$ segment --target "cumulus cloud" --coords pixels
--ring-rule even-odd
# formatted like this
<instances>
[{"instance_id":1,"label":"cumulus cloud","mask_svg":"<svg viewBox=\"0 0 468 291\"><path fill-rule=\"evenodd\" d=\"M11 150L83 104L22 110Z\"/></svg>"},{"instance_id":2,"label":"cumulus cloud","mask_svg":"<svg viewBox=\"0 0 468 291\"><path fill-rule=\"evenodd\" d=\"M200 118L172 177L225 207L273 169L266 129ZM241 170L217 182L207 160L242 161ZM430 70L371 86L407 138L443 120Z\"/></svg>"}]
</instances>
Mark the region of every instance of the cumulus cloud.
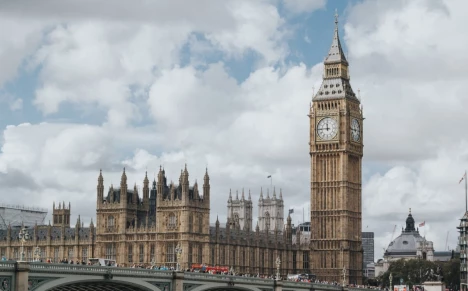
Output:
<instances>
[{"instance_id":1,"label":"cumulus cloud","mask_svg":"<svg viewBox=\"0 0 468 291\"><path fill-rule=\"evenodd\" d=\"M388 2L363 1L350 8L345 27L345 38L349 49L354 85L362 88L361 94L364 106L365 124L365 167L371 167L370 162L377 169L389 169L374 174L370 173L363 189L364 225L375 231L378 245L376 255L382 255L382 248L388 246L394 225L398 225L396 235L401 231L410 206L417 221L426 221L426 227L420 231L434 241L436 250L444 250L445 238L449 230L449 246L455 248L457 234L455 227L464 211L464 195L457 182L463 173L467 161L466 150L467 138L462 133L468 118L463 110L468 104L462 93L466 71L462 69L466 55L460 52L468 46L467 39L463 37L463 29L460 25L463 20L462 11L468 7L464 1L396 1Z\"/></svg>"},{"instance_id":2,"label":"cumulus cloud","mask_svg":"<svg viewBox=\"0 0 468 291\"><path fill-rule=\"evenodd\" d=\"M73 215L91 218L94 214L97 176L102 167L106 187L120 182L122 168L126 166L129 187L141 185L146 171L151 178L163 164L170 179L177 181L184 164L188 165L191 183L201 180L208 166L212 184L212 222L218 214L223 223L229 189L250 191L255 202L262 186L264 191L271 186L267 175L272 175L274 187L282 188L287 208L297 208L293 222L302 221L301 208L307 212L310 195L308 140L310 122L307 116L313 88L321 82L322 64L284 64L290 50L286 42L291 28L278 6L283 5L289 17L324 7L324 1L199 1L189 4L139 1L130 7L117 0L112 10L103 1L93 1L93 5L47 1L25 7L14 1L2 5L1 21L17 34L0 39L0 60L5 66L0 75L0 85L14 78L21 68L38 70L40 76L33 104L46 115L61 113L64 105L97 107L104 117L97 125L53 123L11 125L4 130L0 162L0 187L7 193L15 193L10 202L27 203L50 208L52 201L72 201ZM394 225L402 226L410 206L417 221L426 221L425 233L439 251L444 248L446 231L450 228L449 244L453 247L456 240L455 226L462 213L463 190L457 184L468 158L463 125L468 121L463 109L468 106L463 87L466 43L462 12L467 8L464 1L363 1L349 7L344 37L350 54L352 84L355 91L360 87L365 118L364 133L363 230L376 231L377 257L389 242ZM225 64L241 60L247 54L255 56L253 68L245 80L237 81ZM0 25L0 35L9 31ZM18 17L28 18L19 23Z\"/></svg>"},{"instance_id":3,"label":"cumulus cloud","mask_svg":"<svg viewBox=\"0 0 468 291\"><path fill-rule=\"evenodd\" d=\"M295 13L309 13L315 10L322 8L324 8L327 1L325 0L283 0L282 3L286 9L290 12Z\"/></svg>"},{"instance_id":4,"label":"cumulus cloud","mask_svg":"<svg viewBox=\"0 0 468 291\"><path fill-rule=\"evenodd\" d=\"M6 103L11 111L17 111L22 109L23 107L23 100L22 98L18 98L9 93L2 90L0 90L0 104L2 103Z\"/></svg>"}]
</instances>

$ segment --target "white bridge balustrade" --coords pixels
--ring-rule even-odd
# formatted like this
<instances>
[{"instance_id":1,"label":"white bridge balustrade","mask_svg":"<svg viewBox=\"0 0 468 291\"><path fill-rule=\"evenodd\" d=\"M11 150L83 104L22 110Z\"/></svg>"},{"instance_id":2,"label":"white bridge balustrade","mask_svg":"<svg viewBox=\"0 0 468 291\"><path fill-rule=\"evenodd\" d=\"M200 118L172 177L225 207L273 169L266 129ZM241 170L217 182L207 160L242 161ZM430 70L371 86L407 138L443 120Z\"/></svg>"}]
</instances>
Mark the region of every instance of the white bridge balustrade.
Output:
<instances>
[{"instance_id":1,"label":"white bridge balustrade","mask_svg":"<svg viewBox=\"0 0 468 291\"><path fill-rule=\"evenodd\" d=\"M62 264L55 264L31 262L0 261L0 290L11 291L36 291L89 290L116 291L120 290L131 291L219 291L223 290L256 291L299 291L303 290L324 291L360 291L365 289L353 288L345 288L333 285L285 281L278 281L270 279L225 275L213 275L205 273L197 273L153 270L136 268L123 268Z\"/></svg>"}]
</instances>

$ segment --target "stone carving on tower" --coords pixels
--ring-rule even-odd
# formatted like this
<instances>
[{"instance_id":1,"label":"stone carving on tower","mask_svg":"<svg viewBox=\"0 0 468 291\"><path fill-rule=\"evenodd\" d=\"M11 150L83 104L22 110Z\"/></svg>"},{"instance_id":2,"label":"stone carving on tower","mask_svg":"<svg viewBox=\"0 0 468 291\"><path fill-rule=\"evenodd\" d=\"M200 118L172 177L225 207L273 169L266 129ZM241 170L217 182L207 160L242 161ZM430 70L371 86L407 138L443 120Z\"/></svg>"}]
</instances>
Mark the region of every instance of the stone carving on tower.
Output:
<instances>
[{"instance_id":1,"label":"stone carving on tower","mask_svg":"<svg viewBox=\"0 0 468 291\"><path fill-rule=\"evenodd\" d=\"M309 113L310 123L311 188L311 252L312 272L321 280L342 282L343 278L343 270L345 269L346 282L360 284L362 280L361 199L361 168L363 152L363 119L362 108L359 100L351 87L348 68L349 64L342 50L338 32L338 16L335 14L335 28L332 44L324 63L323 81L320 88L313 98Z\"/></svg>"},{"instance_id":2,"label":"stone carving on tower","mask_svg":"<svg viewBox=\"0 0 468 291\"><path fill-rule=\"evenodd\" d=\"M239 198L237 190L235 199L232 199L232 195L230 191L228 202L227 211L228 216L228 220L232 226L238 229L248 231L252 230L252 220L253 206L251 198L250 189L248 195L248 199L245 199L244 189L243 188L240 200Z\"/></svg>"},{"instance_id":3,"label":"stone carving on tower","mask_svg":"<svg viewBox=\"0 0 468 291\"><path fill-rule=\"evenodd\" d=\"M275 189L274 187L272 196L270 199L269 190L267 188L267 195L265 199L263 196L263 188L261 191L259 200L258 205L258 222L260 231L276 231L274 230L282 231L284 227L284 203L282 195L282 191L280 190L279 198L277 198Z\"/></svg>"},{"instance_id":4,"label":"stone carving on tower","mask_svg":"<svg viewBox=\"0 0 468 291\"><path fill-rule=\"evenodd\" d=\"M54 201L53 206L53 225L56 226L70 226L70 224L71 204L69 202L68 209L66 206L64 201L63 204L59 202L59 204L57 208Z\"/></svg>"},{"instance_id":5,"label":"stone carving on tower","mask_svg":"<svg viewBox=\"0 0 468 291\"><path fill-rule=\"evenodd\" d=\"M168 186L164 169L160 169L158 174L157 189L156 216L157 230L156 240L158 241L155 261L160 264L173 265L176 261L176 255L175 251L178 244L184 251L181 255L180 267L184 269L188 268L194 263L202 263L208 260L209 229L210 211L210 188L208 170L206 170L203 181L203 192L199 191L197 180L191 187L189 181L189 174L186 165L180 174L178 186L171 182Z\"/></svg>"}]
</instances>

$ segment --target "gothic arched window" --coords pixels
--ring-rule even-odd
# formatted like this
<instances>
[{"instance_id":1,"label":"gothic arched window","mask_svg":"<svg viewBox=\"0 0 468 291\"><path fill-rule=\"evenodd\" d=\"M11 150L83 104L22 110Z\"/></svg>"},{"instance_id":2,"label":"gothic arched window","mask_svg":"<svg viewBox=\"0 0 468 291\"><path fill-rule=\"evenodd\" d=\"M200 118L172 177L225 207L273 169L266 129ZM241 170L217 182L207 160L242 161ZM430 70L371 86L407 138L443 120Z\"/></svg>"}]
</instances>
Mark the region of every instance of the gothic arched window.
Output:
<instances>
[{"instance_id":1,"label":"gothic arched window","mask_svg":"<svg viewBox=\"0 0 468 291\"><path fill-rule=\"evenodd\" d=\"M239 215L240 214L236 213L234 215L234 223L236 228L240 228Z\"/></svg>"},{"instance_id":2,"label":"gothic arched window","mask_svg":"<svg viewBox=\"0 0 468 291\"><path fill-rule=\"evenodd\" d=\"M270 216L269 212L266 212L265 215L265 229L268 229L269 231L270 227Z\"/></svg>"},{"instance_id":3,"label":"gothic arched window","mask_svg":"<svg viewBox=\"0 0 468 291\"><path fill-rule=\"evenodd\" d=\"M193 213L191 213L189 217L189 232L193 232L193 220L194 216L193 218Z\"/></svg>"},{"instance_id":4,"label":"gothic arched window","mask_svg":"<svg viewBox=\"0 0 468 291\"><path fill-rule=\"evenodd\" d=\"M169 215L168 222L168 228L175 228L176 226L176 221L177 223L176 217L174 213L170 213Z\"/></svg>"},{"instance_id":5,"label":"gothic arched window","mask_svg":"<svg viewBox=\"0 0 468 291\"><path fill-rule=\"evenodd\" d=\"M115 220L113 216L109 216L108 218L108 222L107 220L108 227L109 229L113 229L115 225Z\"/></svg>"},{"instance_id":6,"label":"gothic arched window","mask_svg":"<svg viewBox=\"0 0 468 291\"><path fill-rule=\"evenodd\" d=\"M199 214L198 221L198 232L201 233L203 232L203 215L201 214Z\"/></svg>"}]
</instances>

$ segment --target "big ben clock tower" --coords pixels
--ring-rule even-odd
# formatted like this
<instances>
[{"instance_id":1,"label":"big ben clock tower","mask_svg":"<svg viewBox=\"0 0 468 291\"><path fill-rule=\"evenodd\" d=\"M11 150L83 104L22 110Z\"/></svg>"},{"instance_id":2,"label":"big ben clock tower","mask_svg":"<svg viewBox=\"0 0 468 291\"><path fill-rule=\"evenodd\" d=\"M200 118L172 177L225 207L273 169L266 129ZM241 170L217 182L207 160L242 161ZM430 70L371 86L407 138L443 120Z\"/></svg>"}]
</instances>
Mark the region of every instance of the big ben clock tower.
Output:
<instances>
[{"instance_id":1,"label":"big ben clock tower","mask_svg":"<svg viewBox=\"0 0 468 291\"><path fill-rule=\"evenodd\" d=\"M338 31L338 16L335 14L335 28L332 44L324 63L323 81L313 100L309 113L310 121L311 190L311 251L312 271L319 280L334 281L348 284L362 284L362 260L361 222L361 168L363 152L363 117L360 102L350 85L349 66L341 47Z\"/></svg>"}]
</instances>

